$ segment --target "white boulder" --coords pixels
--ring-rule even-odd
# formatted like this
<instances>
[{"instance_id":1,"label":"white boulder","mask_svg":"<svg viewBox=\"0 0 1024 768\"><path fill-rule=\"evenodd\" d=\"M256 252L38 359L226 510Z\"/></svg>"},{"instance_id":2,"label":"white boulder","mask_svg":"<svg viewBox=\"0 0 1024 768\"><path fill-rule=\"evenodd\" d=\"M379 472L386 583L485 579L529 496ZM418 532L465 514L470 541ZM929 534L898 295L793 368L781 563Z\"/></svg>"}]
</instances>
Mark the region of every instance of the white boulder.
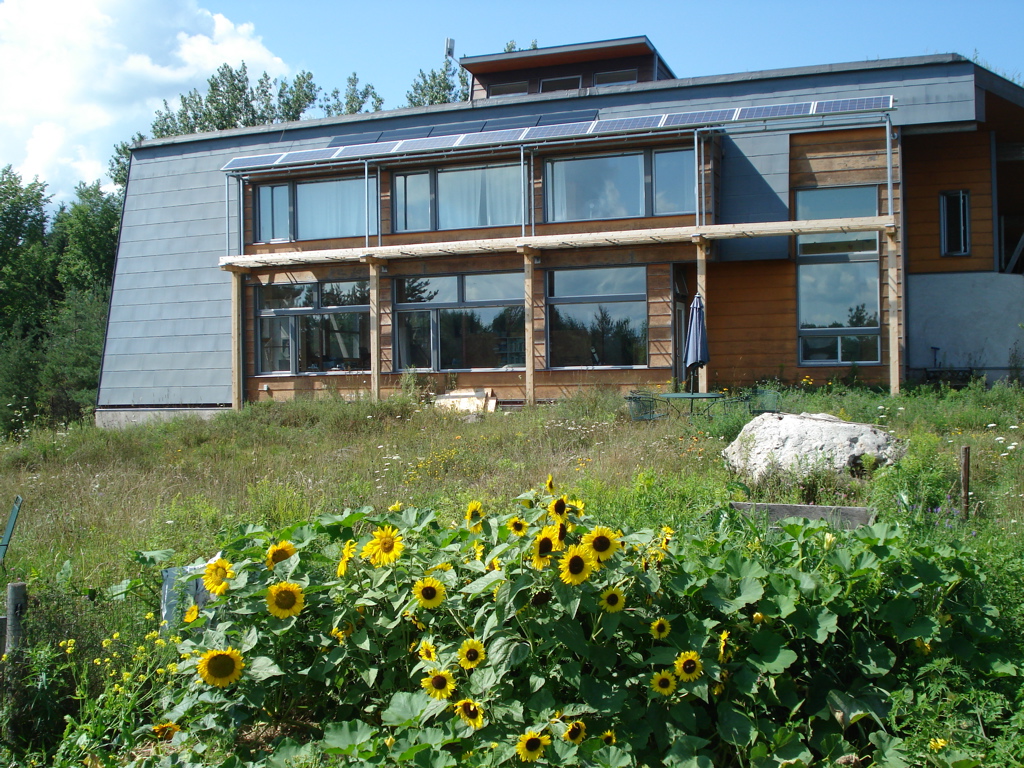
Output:
<instances>
[{"instance_id":1,"label":"white boulder","mask_svg":"<svg viewBox=\"0 0 1024 768\"><path fill-rule=\"evenodd\" d=\"M732 471L756 480L772 469L780 469L802 475L822 467L838 471L861 467L866 456L876 465L888 464L898 458L899 444L889 433L873 425L846 421L828 414L807 414L765 413L755 418L745 426L739 435L722 453Z\"/></svg>"}]
</instances>

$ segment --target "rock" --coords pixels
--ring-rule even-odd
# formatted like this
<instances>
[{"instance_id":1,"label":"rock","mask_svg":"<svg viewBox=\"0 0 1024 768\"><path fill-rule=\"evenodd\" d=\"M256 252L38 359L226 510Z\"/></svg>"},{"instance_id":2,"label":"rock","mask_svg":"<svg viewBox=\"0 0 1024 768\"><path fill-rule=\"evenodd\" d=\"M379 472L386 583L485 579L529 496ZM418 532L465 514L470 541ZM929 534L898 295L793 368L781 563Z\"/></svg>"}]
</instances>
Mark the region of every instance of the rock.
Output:
<instances>
[{"instance_id":1,"label":"rock","mask_svg":"<svg viewBox=\"0 0 1024 768\"><path fill-rule=\"evenodd\" d=\"M803 414L767 413L755 418L747 424L736 439L722 453L731 470L756 480L775 468L803 475L822 467L840 471L861 467L866 456L876 465L885 465L895 460L900 452L899 444L889 433L873 425L845 421L829 414Z\"/></svg>"}]
</instances>

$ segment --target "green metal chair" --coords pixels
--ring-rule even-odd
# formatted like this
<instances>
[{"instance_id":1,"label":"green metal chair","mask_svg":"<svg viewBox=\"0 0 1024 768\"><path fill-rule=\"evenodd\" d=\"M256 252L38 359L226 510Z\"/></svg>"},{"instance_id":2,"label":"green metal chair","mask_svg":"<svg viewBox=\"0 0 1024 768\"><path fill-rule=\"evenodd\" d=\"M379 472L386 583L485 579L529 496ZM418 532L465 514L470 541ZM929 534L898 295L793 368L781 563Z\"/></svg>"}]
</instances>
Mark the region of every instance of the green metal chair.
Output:
<instances>
[{"instance_id":1,"label":"green metal chair","mask_svg":"<svg viewBox=\"0 0 1024 768\"><path fill-rule=\"evenodd\" d=\"M774 390L760 389L756 389L752 391L747 399L747 406L750 413L755 416L765 413L778 413L780 409L780 393Z\"/></svg>"},{"instance_id":2,"label":"green metal chair","mask_svg":"<svg viewBox=\"0 0 1024 768\"><path fill-rule=\"evenodd\" d=\"M632 391L626 398L631 420L636 421L651 421L669 416L669 404L663 399L651 393L646 392Z\"/></svg>"}]
</instances>

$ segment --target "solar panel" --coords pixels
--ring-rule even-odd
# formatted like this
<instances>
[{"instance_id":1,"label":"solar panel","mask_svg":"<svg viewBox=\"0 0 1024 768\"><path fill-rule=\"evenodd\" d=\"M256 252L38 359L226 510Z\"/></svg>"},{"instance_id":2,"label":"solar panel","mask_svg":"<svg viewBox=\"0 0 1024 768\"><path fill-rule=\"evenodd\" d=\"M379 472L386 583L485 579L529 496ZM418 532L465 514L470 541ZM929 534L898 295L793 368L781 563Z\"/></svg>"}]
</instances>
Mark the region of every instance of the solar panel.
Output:
<instances>
[{"instance_id":1,"label":"solar panel","mask_svg":"<svg viewBox=\"0 0 1024 768\"><path fill-rule=\"evenodd\" d=\"M338 148L327 148L323 149L302 150L289 152L283 155L277 164L286 164L300 162L308 162L333 158Z\"/></svg>"},{"instance_id":2,"label":"solar panel","mask_svg":"<svg viewBox=\"0 0 1024 768\"><path fill-rule=\"evenodd\" d=\"M674 113L666 115L663 127L689 125L698 125L731 121L736 111L735 109L721 109L719 110L711 110L682 113Z\"/></svg>"},{"instance_id":3,"label":"solar panel","mask_svg":"<svg viewBox=\"0 0 1024 768\"><path fill-rule=\"evenodd\" d=\"M545 138L552 138L561 136L582 135L587 133L592 123L573 123L569 124L561 124L539 126L528 129L526 133L522 138L525 140L531 140Z\"/></svg>"},{"instance_id":4,"label":"solar panel","mask_svg":"<svg viewBox=\"0 0 1024 768\"><path fill-rule=\"evenodd\" d=\"M347 146L340 149L336 154L336 158L370 155L383 154L388 153L401 143L396 141Z\"/></svg>"},{"instance_id":5,"label":"solar panel","mask_svg":"<svg viewBox=\"0 0 1024 768\"><path fill-rule=\"evenodd\" d=\"M826 114L830 113L872 110L891 109L893 105L893 98L890 94L886 96L865 97L820 101L816 103L814 114Z\"/></svg>"},{"instance_id":6,"label":"solar panel","mask_svg":"<svg viewBox=\"0 0 1024 768\"><path fill-rule=\"evenodd\" d=\"M461 135L450 135L444 136L405 140L401 144L400 151L426 150L431 149L447 148L455 145L459 139Z\"/></svg>"},{"instance_id":7,"label":"solar panel","mask_svg":"<svg viewBox=\"0 0 1024 768\"><path fill-rule=\"evenodd\" d=\"M650 115L648 116L623 118L600 120L595 123L592 133L602 133L609 132L639 130L660 127L664 115Z\"/></svg>"},{"instance_id":8,"label":"solar panel","mask_svg":"<svg viewBox=\"0 0 1024 768\"><path fill-rule=\"evenodd\" d=\"M796 103L754 106L741 108L737 115L736 120L771 118L804 115L810 114L813 106L813 102L805 102L803 103Z\"/></svg>"},{"instance_id":9,"label":"solar panel","mask_svg":"<svg viewBox=\"0 0 1024 768\"><path fill-rule=\"evenodd\" d=\"M518 140L524 132L524 128L517 128L513 129L491 131L464 135L458 146L462 147L475 145L504 143Z\"/></svg>"},{"instance_id":10,"label":"solar panel","mask_svg":"<svg viewBox=\"0 0 1024 768\"><path fill-rule=\"evenodd\" d=\"M229 170L245 168L258 167L270 165L283 156L281 152L276 154L263 155L255 156L234 158L227 163L221 170Z\"/></svg>"}]
</instances>

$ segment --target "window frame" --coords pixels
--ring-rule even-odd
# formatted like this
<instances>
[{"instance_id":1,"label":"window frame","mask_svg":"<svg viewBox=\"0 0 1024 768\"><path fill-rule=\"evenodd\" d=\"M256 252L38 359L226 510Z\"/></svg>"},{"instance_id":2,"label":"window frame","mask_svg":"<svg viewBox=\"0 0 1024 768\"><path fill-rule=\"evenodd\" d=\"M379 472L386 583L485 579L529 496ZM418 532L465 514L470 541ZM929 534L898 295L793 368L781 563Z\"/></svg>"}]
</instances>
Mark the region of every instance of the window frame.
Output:
<instances>
[{"instance_id":1,"label":"window frame","mask_svg":"<svg viewBox=\"0 0 1024 768\"><path fill-rule=\"evenodd\" d=\"M629 370L650 368L650 337L649 333L650 315L647 284L648 274L647 265L613 265L601 267L589 267L546 270L544 277L545 317L545 344L547 367L551 370L588 370L597 368L611 370ZM562 305L603 304L625 304L638 303L643 305L646 331L645 350L645 360L644 364L622 365L555 365L552 358L553 347L551 336L553 325L551 318L551 308ZM560 296L552 296L552 282L557 275L599 269L607 270L624 269L635 269L642 270L644 287L643 293L590 294L567 294Z\"/></svg>"},{"instance_id":2,"label":"window frame","mask_svg":"<svg viewBox=\"0 0 1024 768\"><path fill-rule=\"evenodd\" d=\"M504 270L496 272L482 272L451 274L395 276L392 280L393 343L392 368L394 373L411 372L443 372L496 371L507 370L520 371L525 369L525 272ZM519 365L508 364L504 366L492 367L441 367L441 312L450 310L516 307L524 309L523 340L523 363ZM401 314L418 312L429 313L430 351L430 367L406 366L402 356L402 331ZM456 281L456 299L452 301L399 302L399 281L417 277L436 279L455 277ZM484 278L497 275L517 275L522 287L522 295L513 299L496 298L477 300L466 300L466 278ZM511 354L516 350L508 349L506 353ZM508 336L509 341L519 337Z\"/></svg>"},{"instance_id":3,"label":"window frame","mask_svg":"<svg viewBox=\"0 0 1024 768\"><path fill-rule=\"evenodd\" d=\"M595 72L593 76L593 81L594 87L605 87L636 84L638 81L638 69L635 67L618 70ZM603 76L607 77L618 75L629 75L631 72L631 77L627 77L609 82L599 83L597 80Z\"/></svg>"},{"instance_id":4,"label":"window frame","mask_svg":"<svg viewBox=\"0 0 1024 768\"><path fill-rule=\"evenodd\" d=\"M940 238L941 256L946 257L971 256L970 200L970 191L965 188L955 190L947 190L940 192ZM960 217L960 230L957 244L959 248L953 248L951 234L949 230L949 216L950 206L955 199Z\"/></svg>"},{"instance_id":5,"label":"window frame","mask_svg":"<svg viewBox=\"0 0 1024 768\"><path fill-rule=\"evenodd\" d=\"M557 224L591 221L609 221L642 218L663 218L669 216L682 216L695 215L697 211L697 192L696 187L695 150L691 147L649 147L638 149L615 152L561 155L548 157L544 159L543 200L544 223ZM555 214L556 198L554 194L554 166L558 163L617 157L637 157L641 157L641 184L643 199L642 210L639 214L613 217L575 218L557 218ZM692 169L693 199L692 210L655 213L658 185L655 171L656 155L686 152L690 157L685 167Z\"/></svg>"},{"instance_id":6,"label":"window frame","mask_svg":"<svg viewBox=\"0 0 1024 768\"><path fill-rule=\"evenodd\" d=\"M329 304L324 301L325 286L344 283L363 284L369 302L369 279L356 278L298 282L294 283L262 283L254 286L253 305L255 318L255 376L302 376L332 374L366 374L370 370L368 361L365 368L333 368L326 370L300 370L301 332L301 319L306 317L348 314L365 315L366 328L369 329L370 313L370 303L342 305ZM264 354L263 329L264 323L283 321L287 324L288 369L263 369ZM270 286L312 286L312 298L308 305L284 308L263 309L263 291Z\"/></svg>"},{"instance_id":7,"label":"window frame","mask_svg":"<svg viewBox=\"0 0 1024 768\"><path fill-rule=\"evenodd\" d=\"M541 78L539 85L539 93L554 93L575 90L580 90L582 87L582 75L566 75L557 77ZM575 81L575 86L567 87L556 87L549 90L544 87L550 83L557 83L563 81Z\"/></svg>"},{"instance_id":8,"label":"window frame","mask_svg":"<svg viewBox=\"0 0 1024 768\"><path fill-rule=\"evenodd\" d=\"M524 204L524 189L529 192L529 185L526 179L526 170L520 162L507 162L481 163L466 165L438 166L391 171L391 212L392 234L399 234L441 231L445 232L482 229L492 229L502 227L521 227L523 218L529 216L528 206ZM438 174L462 171L485 170L493 168L520 168L520 186L516 193L519 203L518 214L520 221L506 224L488 224L466 227L440 229L439 225ZM398 178L425 174L428 178L428 228L408 228L400 229L396 226L399 219L396 193Z\"/></svg>"},{"instance_id":9,"label":"window frame","mask_svg":"<svg viewBox=\"0 0 1024 768\"><path fill-rule=\"evenodd\" d=\"M525 81L517 81L506 83L495 83L488 86L487 90L488 94L488 98L499 98L511 96L515 96L528 95L529 91L529 80ZM512 87L521 87L521 90L510 91L505 93L494 93L494 88L510 88Z\"/></svg>"},{"instance_id":10,"label":"window frame","mask_svg":"<svg viewBox=\"0 0 1024 768\"><path fill-rule=\"evenodd\" d=\"M854 250L831 253L801 254L799 235L794 238L794 249L796 268L796 296L797 352L798 365L802 367L882 366L881 329L882 325L881 274L881 251L880 238L876 233L874 249L870 250ZM813 328L802 328L801 267L834 264L838 265L874 263L877 324L873 326L852 326ZM844 339L851 339L855 337L872 337L876 339L877 358L873 360L847 360L843 358ZM835 337L835 359L815 360L804 357L804 339L823 338ZM877 215L879 204L879 184L859 184L815 187L794 189L794 212L796 216L798 198L801 194L832 190L862 188L873 189L874 212L869 214L859 212L854 215Z\"/></svg>"},{"instance_id":11,"label":"window frame","mask_svg":"<svg viewBox=\"0 0 1024 768\"><path fill-rule=\"evenodd\" d=\"M379 178L375 173L367 179L373 192L367 197L366 190L367 178L363 176L344 175L297 179L253 184L253 244L262 244L288 242L312 242L318 240L361 238L378 235L380 230L380 214L379 210L380 190ZM369 210L369 233L345 234L305 240L299 238L299 214L297 202L298 196L297 186L305 184L313 184L350 181L362 183L366 206ZM263 231L261 196L264 189L273 189L282 187L287 188L288 208L288 236L283 238L261 239ZM363 224L364 230L367 218L364 211Z\"/></svg>"}]
</instances>

